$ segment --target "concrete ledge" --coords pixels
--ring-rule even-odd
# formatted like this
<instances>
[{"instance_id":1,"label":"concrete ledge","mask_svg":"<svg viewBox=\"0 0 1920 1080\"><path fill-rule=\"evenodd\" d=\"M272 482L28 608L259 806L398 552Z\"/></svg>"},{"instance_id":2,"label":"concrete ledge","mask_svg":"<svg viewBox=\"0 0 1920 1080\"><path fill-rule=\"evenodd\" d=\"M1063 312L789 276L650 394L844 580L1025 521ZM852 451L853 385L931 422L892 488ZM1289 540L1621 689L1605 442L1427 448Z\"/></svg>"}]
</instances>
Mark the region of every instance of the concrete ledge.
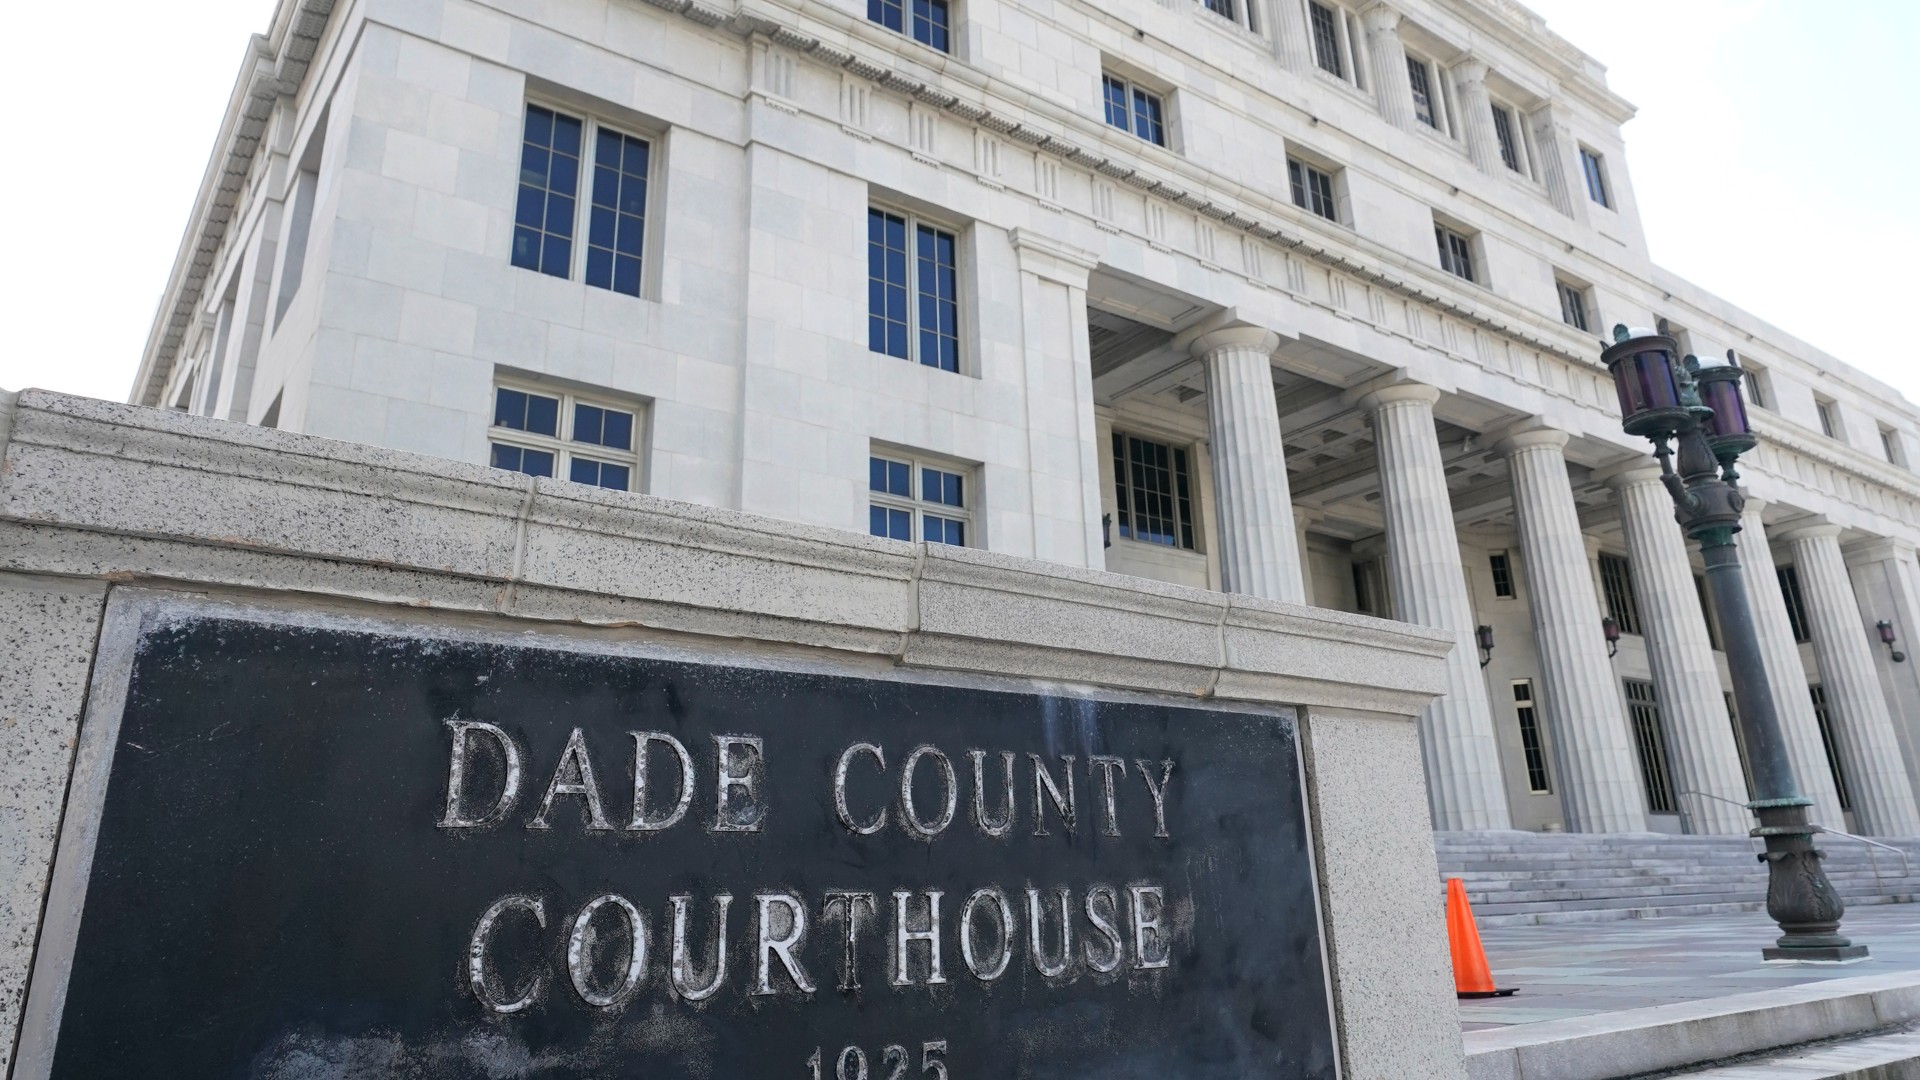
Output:
<instances>
[{"instance_id":1,"label":"concrete ledge","mask_svg":"<svg viewBox=\"0 0 1920 1080\"><path fill-rule=\"evenodd\" d=\"M1464 1039L1471 1080L1614 1080L1886 1028L1920 1019L1920 971L1818 982L1748 994L1465 1033Z\"/></svg>"}]
</instances>

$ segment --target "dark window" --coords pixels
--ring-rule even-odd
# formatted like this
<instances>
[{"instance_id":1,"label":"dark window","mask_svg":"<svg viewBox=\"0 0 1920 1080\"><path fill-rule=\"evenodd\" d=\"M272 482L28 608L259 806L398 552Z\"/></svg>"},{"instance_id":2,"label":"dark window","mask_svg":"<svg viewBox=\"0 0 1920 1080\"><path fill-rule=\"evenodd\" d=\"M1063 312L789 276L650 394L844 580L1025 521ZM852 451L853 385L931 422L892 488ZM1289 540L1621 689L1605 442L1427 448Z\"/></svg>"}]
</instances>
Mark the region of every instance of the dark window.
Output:
<instances>
[{"instance_id":1,"label":"dark window","mask_svg":"<svg viewBox=\"0 0 1920 1080\"><path fill-rule=\"evenodd\" d=\"M1130 132L1156 145L1166 146L1166 139L1163 103L1161 97L1132 84L1126 80L1113 75L1103 75L1103 96L1106 121L1111 125Z\"/></svg>"},{"instance_id":2,"label":"dark window","mask_svg":"<svg viewBox=\"0 0 1920 1080\"><path fill-rule=\"evenodd\" d=\"M1185 449L1116 432L1112 438L1116 492L1116 524L1120 537L1186 549L1194 548L1192 497Z\"/></svg>"},{"instance_id":3,"label":"dark window","mask_svg":"<svg viewBox=\"0 0 1920 1080\"><path fill-rule=\"evenodd\" d=\"M557 436L559 419L559 399L502 387L496 389L495 426L542 435Z\"/></svg>"},{"instance_id":4,"label":"dark window","mask_svg":"<svg viewBox=\"0 0 1920 1080\"><path fill-rule=\"evenodd\" d=\"M1630 719L1650 812L1674 813L1676 808L1660 713L1653 684L1644 680L1623 680Z\"/></svg>"},{"instance_id":5,"label":"dark window","mask_svg":"<svg viewBox=\"0 0 1920 1080\"><path fill-rule=\"evenodd\" d=\"M904 0L868 0L868 19L897 32L910 33L915 40L944 52L949 50L950 8L948 0L911 0L911 27L907 26L907 8Z\"/></svg>"},{"instance_id":6,"label":"dark window","mask_svg":"<svg viewBox=\"0 0 1920 1080\"><path fill-rule=\"evenodd\" d=\"M601 446L624 451L632 449L634 414L576 402L572 435L573 441Z\"/></svg>"},{"instance_id":7,"label":"dark window","mask_svg":"<svg viewBox=\"0 0 1920 1080\"><path fill-rule=\"evenodd\" d=\"M569 479L573 482L622 491L630 490L630 468L625 465L579 457L572 457L569 467Z\"/></svg>"},{"instance_id":8,"label":"dark window","mask_svg":"<svg viewBox=\"0 0 1920 1080\"><path fill-rule=\"evenodd\" d=\"M1810 624L1797 574L1797 568L1790 566L1777 568L1777 577L1786 608L1794 640L1799 643L1811 642Z\"/></svg>"},{"instance_id":9,"label":"dark window","mask_svg":"<svg viewBox=\"0 0 1920 1080\"><path fill-rule=\"evenodd\" d=\"M1503 551L1493 553L1489 556L1491 574L1496 598L1514 598L1516 594L1509 553Z\"/></svg>"},{"instance_id":10,"label":"dark window","mask_svg":"<svg viewBox=\"0 0 1920 1080\"><path fill-rule=\"evenodd\" d=\"M1829 438L1838 438L1838 426L1835 414L1835 405L1832 401L1816 398L1816 408L1817 414L1823 434Z\"/></svg>"},{"instance_id":11,"label":"dark window","mask_svg":"<svg viewBox=\"0 0 1920 1080\"><path fill-rule=\"evenodd\" d=\"M1378 563L1373 561L1358 561L1350 563L1355 595L1355 608L1356 612L1385 618L1389 616L1379 573Z\"/></svg>"},{"instance_id":12,"label":"dark window","mask_svg":"<svg viewBox=\"0 0 1920 1080\"><path fill-rule=\"evenodd\" d=\"M1331 174L1291 158L1287 161L1292 198L1295 204L1329 220L1338 221L1338 213Z\"/></svg>"},{"instance_id":13,"label":"dark window","mask_svg":"<svg viewBox=\"0 0 1920 1080\"><path fill-rule=\"evenodd\" d=\"M960 510L965 508L964 491L964 478L961 474L923 467L921 471L921 501ZM930 542L943 543L955 546L965 546L965 522L958 518L941 516L933 511L922 511L924 538Z\"/></svg>"},{"instance_id":14,"label":"dark window","mask_svg":"<svg viewBox=\"0 0 1920 1080\"><path fill-rule=\"evenodd\" d=\"M647 141L602 128L596 136L586 270L587 284L637 297L640 293L642 252L650 148Z\"/></svg>"},{"instance_id":15,"label":"dark window","mask_svg":"<svg viewBox=\"0 0 1920 1080\"><path fill-rule=\"evenodd\" d=\"M1846 773L1834 735L1831 715L1824 687L1816 684L1809 688L1816 720L1842 811L1852 810L1854 805ZM1824 823L1839 829L1840 824Z\"/></svg>"},{"instance_id":16,"label":"dark window","mask_svg":"<svg viewBox=\"0 0 1920 1080\"><path fill-rule=\"evenodd\" d=\"M1696 591L1711 648L1718 650L1722 648L1714 617L1706 580L1703 576L1695 576Z\"/></svg>"},{"instance_id":17,"label":"dark window","mask_svg":"<svg viewBox=\"0 0 1920 1080\"><path fill-rule=\"evenodd\" d=\"M583 126L581 119L530 104L526 112L511 263L516 266L563 278L570 276Z\"/></svg>"},{"instance_id":18,"label":"dark window","mask_svg":"<svg viewBox=\"0 0 1920 1080\"><path fill-rule=\"evenodd\" d=\"M1233 0L1203 0L1207 9L1231 21L1238 21L1235 13Z\"/></svg>"},{"instance_id":19,"label":"dark window","mask_svg":"<svg viewBox=\"0 0 1920 1080\"><path fill-rule=\"evenodd\" d=\"M1640 615L1633 589L1631 565L1625 558L1601 553L1599 557L1599 568L1609 615L1613 617L1622 633L1638 634L1642 633Z\"/></svg>"},{"instance_id":20,"label":"dark window","mask_svg":"<svg viewBox=\"0 0 1920 1080\"><path fill-rule=\"evenodd\" d=\"M1551 787L1531 682L1527 680L1519 680L1512 684L1517 717L1528 775L1530 791L1534 793L1551 793Z\"/></svg>"},{"instance_id":21,"label":"dark window","mask_svg":"<svg viewBox=\"0 0 1920 1080\"><path fill-rule=\"evenodd\" d=\"M1511 112L1498 104L1491 107L1494 127L1502 160L1509 169L1517 172L1521 171L1517 142Z\"/></svg>"},{"instance_id":22,"label":"dark window","mask_svg":"<svg viewBox=\"0 0 1920 1080\"><path fill-rule=\"evenodd\" d=\"M491 446L491 466L534 476L553 477L555 455L550 452L497 443Z\"/></svg>"},{"instance_id":23,"label":"dark window","mask_svg":"<svg viewBox=\"0 0 1920 1080\"><path fill-rule=\"evenodd\" d=\"M958 372L957 244L954 235L896 214L869 209L869 350ZM913 237L913 258L908 257L908 235Z\"/></svg>"},{"instance_id":24,"label":"dark window","mask_svg":"<svg viewBox=\"0 0 1920 1080\"><path fill-rule=\"evenodd\" d=\"M1590 199L1594 202L1603 206L1612 207L1605 179L1601 156L1583 146L1580 150L1581 162Z\"/></svg>"},{"instance_id":25,"label":"dark window","mask_svg":"<svg viewBox=\"0 0 1920 1080\"><path fill-rule=\"evenodd\" d=\"M1309 8L1315 58L1319 67L1337 77L1345 78L1344 66L1340 52L1336 22L1338 17L1331 8L1316 2L1309 2Z\"/></svg>"},{"instance_id":26,"label":"dark window","mask_svg":"<svg viewBox=\"0 0 1920 1080\"><path fill-rule=\"evenodd\" d=\"M965 546L968 515L965 474L906 461L871 455L870 460L870 534L909 542L915 538L917 518L919 538L928 542Z\"/></svg>"},{"instance_id":27,"label":"dark window","mask_svg":"<svg viewBox=\"0 0 1920 1080\"><path fill-rule=\"evenodd\" d=\"M1589 321L1583 290L1564 281L1558 281L1557 286L1563 322L1582 331L1590 331Z\"/></svg>"},{"instance_id":28,"label":"dark window","mask_svg":"<svg viewBox=\"0 0 1920 1080\"><path fill-rule=\"evenodd\" d=\"M1408 56L1407 65L1413 100L1417 117L1420 121L1437 130L1439 126L1438 117L1431 95L1429 67L1425 62Z\"/></svg>"},{"instance_id":29,"label":"dark window","mask_svg":"<svg viewBox=\"0 0 1920 1080\"><path fill-rule=\"evenodd\" d=\"M1471 244L1467 237L1445 226L1436 224L1435 233L1441 265L1444 270L1470 282L1476 280Z\"/></svg>"},{"instance_id":30,"label":"dark window","mask_svg":"<svg viewBox=\"0 0 1920 1080\"><path fill-rule=\"evenodd\" d=\"M1899 436L1893 428L1882 427L1879 431L1883 449L1883 455L1888 463L1898 465L1903 464Z\"/></svg>"},{"instance_id":31,"label":"dark window","mask_svg":"<svg viewBox=\"0 0 1920 1080\"><path fill-rule=\"evenodd\" d=\"M1769 396L1766 391L1765 370L1741 357L1740 364L1745 372L1744 383L1749 404L1762 408L1771 408Z\"/></svg>"}]
</instances>

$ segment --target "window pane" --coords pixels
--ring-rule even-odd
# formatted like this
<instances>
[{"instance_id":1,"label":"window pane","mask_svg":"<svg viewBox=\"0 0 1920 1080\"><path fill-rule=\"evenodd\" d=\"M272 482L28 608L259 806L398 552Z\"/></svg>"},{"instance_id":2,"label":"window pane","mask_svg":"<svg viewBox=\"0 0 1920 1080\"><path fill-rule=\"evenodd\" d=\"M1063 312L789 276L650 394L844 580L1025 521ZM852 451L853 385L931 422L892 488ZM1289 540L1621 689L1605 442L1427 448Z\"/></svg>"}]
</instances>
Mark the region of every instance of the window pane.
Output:
<instances>
[{"instance_id":1,"label":"window pane","mask_svg":"<svg viewBox=\"0 0 1920 1080\"><path fill-rule=\"evenodd\" d=\"M915 40L944 52L948 50L948 0L914 0L913 36Z\"/></svg>"},{"instance_id":2,"label":"window pane","mask_svg":"<svg viewBox=\"0 0 1920 1080\"><path fill-rule=\"evenodd\" d=\"M550 477L554 475L555 456L550 452L493 443L490 463L495 467L535 476Z\"/></svg>"},{"instance_id":3,"label":"window pane","mask_svg":"<svg viewBox=\"0 0 1920 1080\"><path fill-rule=\"evenodd\" d=\"M904 10L900 0L869 0L868 19L896 31L904 31Z\"/></svg>"},{"instance_id":4,"label":"window pane","mask_svg":"<svg viewBox=\"0 0 1920 1080\"><path fill-rule=\"evenodd\" d=\"M907 273L905 242L905 218L870 208L869 217L869 349L904 359L908 358L906 297Z\"/></svg>"},{"instance_id":5,"label":"window pane","mask_svg":"<svg viewBox=\"0 0 1920 1080\"><path fill-rule=\"evenodd\" d=\"M1315 58L1321 68L1337 77L1345 78L1343 61L1340 53L1334 12L1323 4L1309 3Z\"/></svg>"},{"instance_id":6,"label":"window pane","mask_svg":"<svg viewBox=\"0 0 1920 1080\"><path fill-rule=\"evenodd\" d=\"M526 425L523 430L550 436L557 436L557 426L559 399L530 393L527 397Z\"/></svg>"},{"instance_id":7,"label":"window pane","mask_svg":"<svg viewBox=\"0 0 1920 1080\"><path fill-rule=\"evenodd\" d=\"M505 388L497 388L494 425L525 430L526 399L527 395L519 391Z\"/></svg>"},{"instance_id":8,"label":"window pane","mask_svg":"<svg viewBox=\"0 0 1920 1080\"><path fill-rule=\"evenodd\" d=\"M958 520L942 518L928 515L923 518L924 539L928 542L960 546L965 546L964 531L964 523Z\"/></svg>"},{"instance_id":9,"label":"window pane","mask_svg":"<svg viewBox=\"0 0 1920 1080\"><path fill-rule=\"evenodd\" d=\"M589 226L587 284L635 296L640 294L640 261L642 255L649 144L644 140L602 128L598 133Z\"/></svg>"},{"instance_id":10,"label":"window pane","mask_svg":"<svg viewBox=\"0 0 1920 1080\"><path fill-rule=\"evenodd\" d=\"M569 276L571 262L571 240L574 228L573 201L578 185L580 120L536 105L527 106L515 219L517 224L511 256L512 265L561 277Z\"/></svg>"},{"instance_id":11,"label":"window pane","mask_svg":"<svg viewBox=\"0 0 1920 1080\"><path fill-rule=\"evenodd\" d=\"M1408 56L1407 62L1410 85L1417 118L1430 127L1438 128L1437 117L1433 108L1429 88L1429 73L1427 65L1422 61Z\"/></svg>"},{"instance_id":12,"label":"window pane","mask_svg":"<svg viewBox=\"0 0 1920 1080\"><path fill-rule=\"evenodd\" d=\"M1127 88L1124 82L1112 76L1103 76L1106 121L1110 124L1125 130L1130 130L1130 120Z\"/></svg>"},{"instance_id":13,"label":"window pane","mask_svg":"<svg viewBox=\"0 0 1920 1080\"><path fill-rule=\"evenodd\" d=\"M1493 121L1502 159L1509 169L1517 172L1521 169L1510 113L1504 108L1496 105L1492 107Z\"/></svg>"},{"instance_id":14,"label":"window pane","mask_svg":"<svg viewBox=\"0 0 1920 1080\"><path fill-rule=\"evenodd\" d=\"M1128 528L1122 534L1141 541L1177 547L1187 547L1187 531L1181 528L1183 521L1179 516L1182 500L1175 481L1175 452L1164 444L1127 436L1125 460L1117 463L1125 472L1131 500ZM1184 451L1177 460L1184 472ZM1190 526L1190 512L1184 523Z\"/></svg>"},{"instance_id":15,"label":"window pane","mask_svg":"<svg viewBox=\"0 0 1920 1080\"><path fill-rule=\"evenodd\" d=\"M917 230L920 319L920 363L957 372L957 269L955 263L955 241L952 235L921 224Z\"/></svg>"}]
</instances>

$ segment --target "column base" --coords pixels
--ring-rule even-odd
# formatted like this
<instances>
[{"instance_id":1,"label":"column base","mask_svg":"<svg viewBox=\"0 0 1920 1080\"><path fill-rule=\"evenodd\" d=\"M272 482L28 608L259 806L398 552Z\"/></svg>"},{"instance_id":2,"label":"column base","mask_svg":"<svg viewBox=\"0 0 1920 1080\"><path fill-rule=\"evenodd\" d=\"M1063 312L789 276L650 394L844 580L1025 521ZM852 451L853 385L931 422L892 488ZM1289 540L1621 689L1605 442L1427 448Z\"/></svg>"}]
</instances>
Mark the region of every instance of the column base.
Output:
<instances>
[{"instance_id":1,"label":"column base","mask_svg":"<svg viewBox=\"0 0 1920 1080\"><path fill-rule=\"evenodd\" d=\"M1866 959L1870 956L1867 945L1850 945L1840 946L1785 947L1775 946L1767 947L1762 949L1763 961L1774 962L1848 963Z\"/></svg>"}]
</instances>

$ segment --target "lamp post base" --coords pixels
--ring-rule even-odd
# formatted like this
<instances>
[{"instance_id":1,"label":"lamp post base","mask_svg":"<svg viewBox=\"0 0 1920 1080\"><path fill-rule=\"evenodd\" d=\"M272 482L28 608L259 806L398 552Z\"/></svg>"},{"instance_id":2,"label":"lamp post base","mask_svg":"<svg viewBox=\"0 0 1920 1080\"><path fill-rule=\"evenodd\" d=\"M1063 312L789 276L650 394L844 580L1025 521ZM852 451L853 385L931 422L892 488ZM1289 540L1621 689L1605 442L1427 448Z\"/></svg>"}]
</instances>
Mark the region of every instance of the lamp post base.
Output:
<instances>
[{"instance_id":1,"label":"lamp post base","mask_svg":"<svg viewBox=\"0 0 1920 1080\"><path fill-rule=\"evenodd\" d=\"M1868 946L1851 944L1842 946L1798 947L1770 946L1762 949L1763 960L1770 962L1789 961L1793 962L1846 963L1869 958Z\"/></svg>"}]
</instances>

